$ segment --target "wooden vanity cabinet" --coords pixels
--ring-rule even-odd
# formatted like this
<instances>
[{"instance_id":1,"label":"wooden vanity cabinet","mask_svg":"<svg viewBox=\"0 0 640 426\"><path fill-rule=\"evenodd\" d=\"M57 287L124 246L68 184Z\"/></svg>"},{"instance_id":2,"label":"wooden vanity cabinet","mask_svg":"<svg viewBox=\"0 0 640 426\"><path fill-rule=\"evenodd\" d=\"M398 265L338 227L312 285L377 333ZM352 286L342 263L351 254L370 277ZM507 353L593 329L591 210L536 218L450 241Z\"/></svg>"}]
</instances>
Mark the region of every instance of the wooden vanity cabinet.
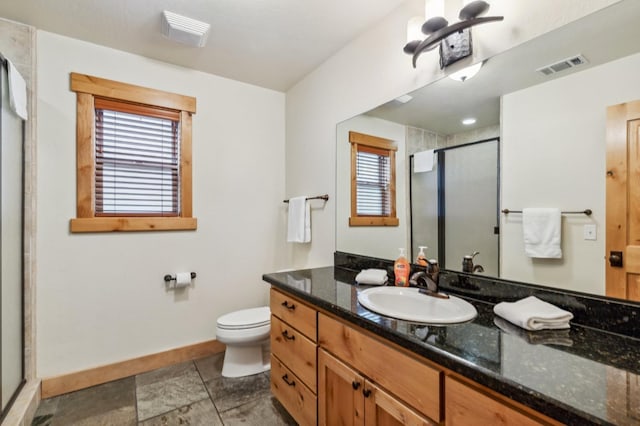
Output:
<instances>
[{"instance_id":1,"label":"wooden vanity cabinet","mask_svg":"<svg viewBox=\"0 0 640 426\"><path fill-rule=\"evenodd\" d=\"M376 425L395 426L407 425L412 426L421 426L437 424L420 415L399 400L383 390L365 377L321 348L318 353L318 424L322 426L342 425L349 426L372 426Z\"/></svg>"},{"instance_id":2,"label":"wooden vanity cabinet","mask_svg":"<svg viewBox=\"0 0 640 426\"><path fill-rule=\"evenodd\" d=\"M270 293L271 327L270 343L271 347L271 389L273 394L300 425L315 425L317 417L317 342L317 311L296 298L272 288Z\"/></svg>"},{"instance_id":3,"label":"wooden vanity cabinet","mask_svg":"<svg viewBox=\"0 0 640 426\"><path fill-rule=\"evenodd\" d=\"M328 316L320 313L318 319L318 342L321 349L333 355L336 360L351 367L357 374L367 378L367 383L362 385L365 392L369 390L380 397L373 403L377 407L375 411L384 417L393 412L407 421L412 418L419 422L414 424L434 424L442 421L441 397L442 371L394 348L390 344L380 340ZM335 387L327 378L339 377L326 368L339 364L329 363L320 367L319 376L320 413L327 408L322 406L326 391ZM387 411L383 407L387 407L383 401L395 400L394 408ZM365 399L369 405L376 397ZM387 424L385 423L371 423L368 419L366 424ZM398 413L415 413L411 416ZM323 359L327 359L326 355L322 355Z\"/></svg>"},{"instance_id":4,"label":"wooden vanity cabinet","mask_svg":"<svg viewBox=\"0 0 640 426\"><path fill-rule=\"evenodd\" d=\"M271 288L271 388L274 395L300 425L364 425L368 426L425 425L469 426L474 425L560 425L561 423L436 364L407 352L380 337L317 310L284 292Z\"/></svg>"}]
</instances>

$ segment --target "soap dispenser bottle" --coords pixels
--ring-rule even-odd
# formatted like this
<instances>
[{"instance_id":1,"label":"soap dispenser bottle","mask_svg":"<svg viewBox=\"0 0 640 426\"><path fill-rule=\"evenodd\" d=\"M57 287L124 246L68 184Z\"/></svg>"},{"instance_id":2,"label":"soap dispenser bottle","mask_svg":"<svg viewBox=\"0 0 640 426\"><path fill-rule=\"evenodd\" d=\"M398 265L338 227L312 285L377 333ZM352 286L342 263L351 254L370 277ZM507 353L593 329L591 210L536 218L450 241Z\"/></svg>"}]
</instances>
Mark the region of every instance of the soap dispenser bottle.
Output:
<instances>
[{"instance_id":1,"label":"soap dispenser bottle","mask_svg":"<svg viewBox=\"0 0 640 426\"><path fill-rule=\"evenodd\" d=\"M394 264L395 285L397 286L408 287L409 285L410 265L408 261L405 256L405 248L399 248L400 254Z\"/></svg>"},{"instance_id":2,"label":"soap dispenser bottle","mask_svg":"<svg viewBox=\"0 0 640 426\"><path fill-rule=\"evenodd\" d=\"M416 264L420 265L421 266L428 266L428 262L424 250L428 248L427 246L419 246L419 252L416 258Z\"/></svg>"}]
</instances>

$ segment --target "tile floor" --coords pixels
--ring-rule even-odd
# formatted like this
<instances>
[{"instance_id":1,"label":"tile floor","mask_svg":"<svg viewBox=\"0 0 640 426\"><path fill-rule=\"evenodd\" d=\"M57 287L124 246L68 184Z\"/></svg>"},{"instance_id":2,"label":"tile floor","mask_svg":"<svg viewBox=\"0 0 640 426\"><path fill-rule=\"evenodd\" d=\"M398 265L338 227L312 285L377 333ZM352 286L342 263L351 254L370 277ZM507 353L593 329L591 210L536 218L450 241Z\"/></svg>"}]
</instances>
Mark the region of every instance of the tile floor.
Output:
<instances>
[{"instance_id":1,"label":"tile floor","mask_svg":"<svg viewBox=\"0 0 640 426\"><path fill-rule=\"evenodd\" d=\"M127 425L138 426L183 425L229 426L236 425L296 425L294 421L270 392L269 372L241 378L230 379L221 376L223 353L213 356L160 369L49 399L43 400L38 408L32 426L72 426L81 425L112 426Z\"/></svg>"}]
</instances>

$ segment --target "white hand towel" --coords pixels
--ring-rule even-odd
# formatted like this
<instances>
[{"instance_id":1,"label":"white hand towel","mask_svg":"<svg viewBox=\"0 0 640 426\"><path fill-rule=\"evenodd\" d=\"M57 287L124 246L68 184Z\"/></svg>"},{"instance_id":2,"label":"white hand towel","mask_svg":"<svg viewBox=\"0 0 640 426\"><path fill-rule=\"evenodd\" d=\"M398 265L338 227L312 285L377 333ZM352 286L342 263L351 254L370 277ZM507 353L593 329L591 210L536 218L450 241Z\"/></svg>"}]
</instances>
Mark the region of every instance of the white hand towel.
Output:
<instances>
[{"instance_id":1,"label":"white hand towel","mask_svg":"<svg viewBox=\"0 0 640 426\"><path fill-rule=\"evenodd\" d=\"M559 209L555 208L523 208L523 234L525 249L525 254L530 257L539 258L562 258L561 241L561 213Z\"/></svg>"},{"instance_id":2,"label":"white hand towel","mask_svg":"<svg viewBox=\"0 0 640 426\"><path fill-rule=\"evenodd\" d=\"M24 120L28 120L27 105L27 90L26 83L24 79L17 70L11 61L7 60L8 68L8 76L9 90L10 104L11 108L18 116Z\"/></svg>"},{"instance_id":3,"label":"white hand towel","mask_svg":"<svg viewBox=\"0 0 640 426\"><path fill-rule=\"evenodd\" d=\"M365 269L360 272L356 277L356 283L360 284L379 285L385 285L388 279L387 275L387 271L382 269Z\"/></svg>"},{"instance_id":4,"label":"white hand towel","mask_svg":"<svg viewBox=\"0 0 640 426\"><path fill-rule=\"evenodd\" d=\"M414 173L417 173L431 171L433 170L434 162L434 150L432 149L430 150L422 151L414 154Z\"/></svg>"},{"instance_id":5,"label":"white hand towel","mask_svg":"<svg viewBox=\"0 0 640 426\"><path fill-rule=\"evenodd\" d=\"M573 318L573 314L539 299L534 296L530 296L515 302L503 302L499 303L494 306L494 313L514 324L527 330L560 329L566 329L570 327L569 321Z\"/></svg>"},{"instance_id":6,"label":"white hand towel","mask_svg":"<svg viewBox=\"0 0 640 426\"><path fill-rule=\"evenodd\" d=\"M306 200L308 196L301 196L297 197L294 197L289 200L288 215L288 228L287 241L290 242L307 243L311 241L310 212L310 208L309 204Z\"/></svg>"}]
</instances>

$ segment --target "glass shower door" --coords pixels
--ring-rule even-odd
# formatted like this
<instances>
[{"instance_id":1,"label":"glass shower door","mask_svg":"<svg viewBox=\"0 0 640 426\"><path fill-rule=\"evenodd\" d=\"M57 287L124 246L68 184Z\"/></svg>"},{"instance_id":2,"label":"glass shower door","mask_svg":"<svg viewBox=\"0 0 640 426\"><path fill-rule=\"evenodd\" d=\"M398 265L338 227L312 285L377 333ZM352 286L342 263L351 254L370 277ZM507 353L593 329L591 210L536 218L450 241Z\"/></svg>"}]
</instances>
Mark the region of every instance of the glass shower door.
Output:
<instances>
[{"instance_id":1,"label":"glass shower door","mask_svg":"<svg viewBox=\"0 0 640 426\"><path fill-rule=\"evenodd\" d=\"M444 184L444 208L445 256L444 269L461 270L463 257L476 251L480 252L474 259L474 263L482 265L487 276L499 276L498 234L495 229L498 223L498 140L473 144L445 151Z\"/></svg>"},{"instance_id":2,"label":"glass shower door","mask_svg":"<svg viewBox=\"0 0 640 426\"><path fill-rule=\"evenodd\" d=\"M2 65L1 69L0 144L0 349L1 414L5 414L8 406L24 381L23 354L24 343L23 338L23 134L23 122L9 107L7 75L6 67Z\"/></svg>"}]
</instances>

